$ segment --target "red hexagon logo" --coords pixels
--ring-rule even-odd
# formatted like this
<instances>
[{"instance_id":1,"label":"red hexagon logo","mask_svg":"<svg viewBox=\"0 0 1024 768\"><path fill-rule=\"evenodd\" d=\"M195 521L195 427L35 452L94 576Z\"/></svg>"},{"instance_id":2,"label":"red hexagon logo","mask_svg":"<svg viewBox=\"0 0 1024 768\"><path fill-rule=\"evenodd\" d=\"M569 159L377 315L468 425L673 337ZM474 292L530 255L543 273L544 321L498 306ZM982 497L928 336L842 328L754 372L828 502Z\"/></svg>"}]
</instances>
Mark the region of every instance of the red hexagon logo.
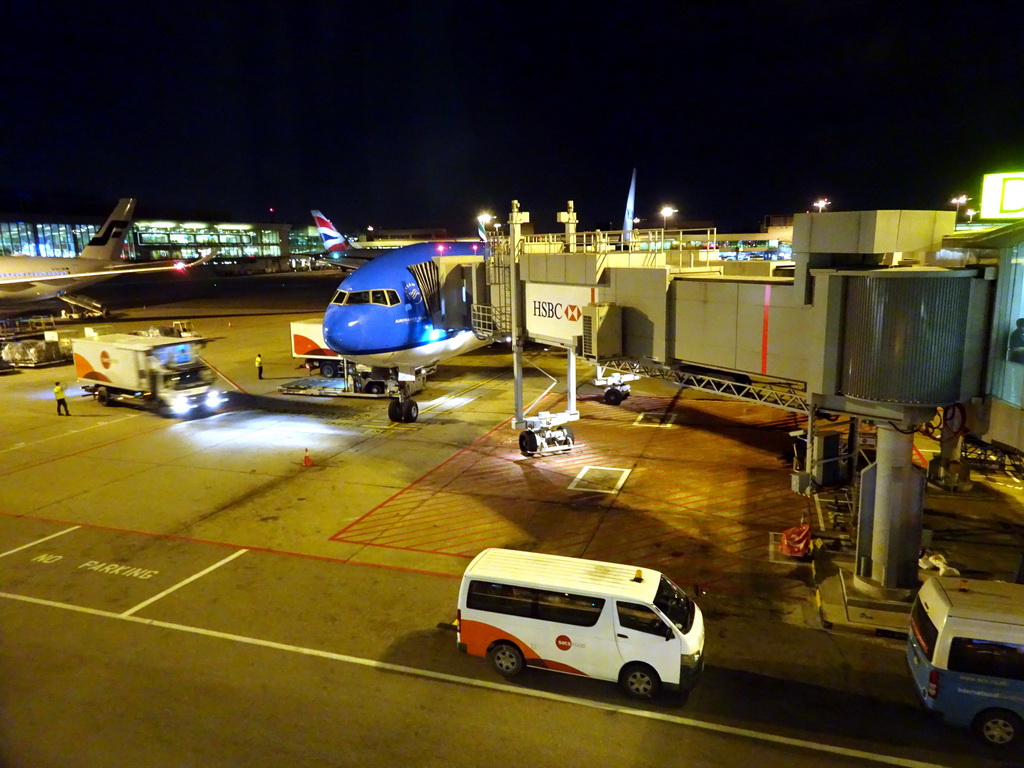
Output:
<instances>
[{"instance_id":1,"label":"red hexagon logo","mask_svg":"<svg viewBox=\"0 0 1024 768\"><path fill-rule=\"evenodd\" d=\"M581 318L582 312L581 308L576 305L566 305L565 310L565 316L567 320L575 322Z\"/></svg>"}]
</instances>

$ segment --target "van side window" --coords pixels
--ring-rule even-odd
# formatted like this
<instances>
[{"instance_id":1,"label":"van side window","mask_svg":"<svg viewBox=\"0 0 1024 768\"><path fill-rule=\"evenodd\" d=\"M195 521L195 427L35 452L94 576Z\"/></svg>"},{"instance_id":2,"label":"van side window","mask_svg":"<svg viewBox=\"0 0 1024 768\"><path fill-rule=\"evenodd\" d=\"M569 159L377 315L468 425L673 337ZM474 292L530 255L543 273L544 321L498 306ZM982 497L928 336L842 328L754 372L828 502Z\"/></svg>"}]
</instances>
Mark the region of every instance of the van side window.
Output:
<instances>
[{"instance_id":1,"label":"van side window","mask_svg":"<svg viewBox=\"0 0 1024 768\"><path fill-rule=\"evenodd\" d=\"M622 602L616 602L619 621L621 627L664 637L666 632L666 626L658 616L651 609L644 605Z\"/></svg>"},{"instance_id":2,"label":"van side window","mask_svg":"<svg viewBox=\"0 0 1024 768\"><path fill-rule=\"evenodd\" d=\"M951 671L1018 680L1024 680L1024 645L1002 642L954 637L951 642L948 666Z\"/></svg>"},{"instance_id":3,"label":"van side window","mask_svg":"<svg viewBox=\"0 0 1024 768\"><path fill-rule=\"evenodd\" d=\"M586 627L590 627L596 625L605 604L604 599L540 590L534 590L537 594L537 609L536 618L548 621Z\"/></svg>"},{"instance_id":4,"label":"van side window","mask_svg":"<svg viewBox=\"0 0 1024 768\"><path fill-rule=\"evenodd\" d=\"M529 618L533 612L533 595L531 590L510 585L472 581L470 585L467 597L467 606L473 609Z\"/></svg>"},{"instance_id":5,"label":"van side window","mask_svg":"<svg viewBox=\"0 0 1024 768\"><path fill-rule=\"evenodd\" d=\"M605 603L604 599L505 584L476 581L471 581L467 596L466 606L472 609L586 627L593 626L597 623Z\"/></svg>"}]
</instances>

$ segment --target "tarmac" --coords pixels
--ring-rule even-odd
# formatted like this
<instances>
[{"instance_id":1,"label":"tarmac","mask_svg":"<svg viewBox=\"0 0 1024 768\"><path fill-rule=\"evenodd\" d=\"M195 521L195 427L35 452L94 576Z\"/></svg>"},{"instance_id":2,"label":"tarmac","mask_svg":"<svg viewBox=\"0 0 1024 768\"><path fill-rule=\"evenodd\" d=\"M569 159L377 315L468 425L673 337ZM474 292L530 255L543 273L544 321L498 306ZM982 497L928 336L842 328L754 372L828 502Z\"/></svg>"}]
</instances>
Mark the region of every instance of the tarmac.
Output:
<instances>
[{"instance_id":1,"label":"tarmac","mask_svg":"<svg viewBox=\"0 0 1024 768\"><path fill-rule=\"evenodd\" d=\"M1012 582L1018 579L1024 551L1024 484L1010 471L1000 472L990 467L974 467L967 489L953 491L929 483L925 496L923 528L923 550L918 572L921 583L940 572L930 559L937 554L963 578ZM855 581L856 567L855 541L848 523L850 508L843 494L827 493L815 499L819 509L838 514L842 527L814 531L823 545L815 550L811 559L815 596L822 628L838 632L864 633L884 637L906 637L913 594L905 599L884 599L864 591Z\"/></svg>"}]
</instances>

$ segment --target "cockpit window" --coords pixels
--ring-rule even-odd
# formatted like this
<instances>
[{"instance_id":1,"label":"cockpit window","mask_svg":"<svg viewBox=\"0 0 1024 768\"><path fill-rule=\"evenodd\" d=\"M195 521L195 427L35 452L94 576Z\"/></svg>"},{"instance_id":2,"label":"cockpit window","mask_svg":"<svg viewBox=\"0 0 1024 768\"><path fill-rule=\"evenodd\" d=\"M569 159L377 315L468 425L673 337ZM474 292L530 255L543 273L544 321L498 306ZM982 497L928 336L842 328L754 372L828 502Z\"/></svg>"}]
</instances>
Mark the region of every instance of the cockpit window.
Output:
<instances>
[{"instance_id":1,"label":"cockpit window","mask_svg":"<svg viewBox=\"0 0 1024 768\"><path fill-rule=\"evenodd\" d=\"M348 292L339 290L330 303L337 305L359 305L372 304L386 306L395 306L401 302L396 291L389 289L376 289L368 291L356 291Z\"/></svg>"}]
</instances>

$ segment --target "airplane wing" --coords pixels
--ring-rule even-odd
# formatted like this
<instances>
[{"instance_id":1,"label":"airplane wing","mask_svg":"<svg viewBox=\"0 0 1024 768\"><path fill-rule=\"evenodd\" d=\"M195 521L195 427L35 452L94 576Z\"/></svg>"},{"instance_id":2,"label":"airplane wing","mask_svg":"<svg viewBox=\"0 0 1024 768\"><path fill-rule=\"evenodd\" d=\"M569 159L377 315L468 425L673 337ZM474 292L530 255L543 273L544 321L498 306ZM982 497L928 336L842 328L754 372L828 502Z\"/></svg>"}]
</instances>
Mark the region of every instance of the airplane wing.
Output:
<instances>
[{"instance_id":1,"label":"airplane wing","mask_svg":"<svg viewBox=\"0 0 1024 768\"><path fill-rule=\"evenodd\" d=\"M211 249L209 253L194 261L177 261L167 264L160 263L147 265L137 265L129 264L112 266L102 270L83 272L72 272L62 275L28 275L5 278L0 278L0 287L12 285L35 284L57 285L65 283L73 284L77 279L95 277L110 277L123 274L145 272L178 271L182 272L210 261L219 253L219 248Z\"/></svg>"}]
</instances>

